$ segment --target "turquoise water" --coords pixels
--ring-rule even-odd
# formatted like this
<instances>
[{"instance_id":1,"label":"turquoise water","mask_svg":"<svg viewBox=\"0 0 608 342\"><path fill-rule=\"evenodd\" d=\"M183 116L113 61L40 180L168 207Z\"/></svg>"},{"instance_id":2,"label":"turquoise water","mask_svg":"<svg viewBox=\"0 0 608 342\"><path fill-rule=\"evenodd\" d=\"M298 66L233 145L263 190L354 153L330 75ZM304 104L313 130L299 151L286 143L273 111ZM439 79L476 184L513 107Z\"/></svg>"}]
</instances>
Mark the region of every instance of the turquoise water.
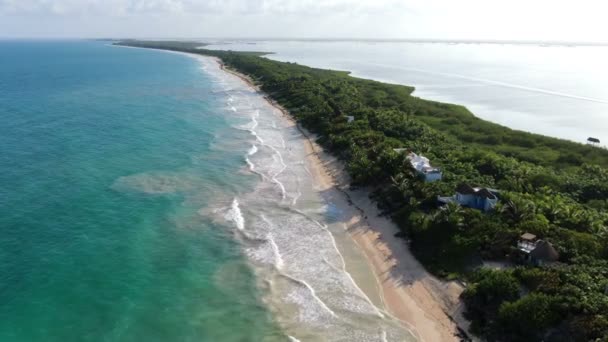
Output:
<instances>
[{"instance_id":1,"label":"turquoise water","mask_svg":"<svg viewBox=\"0 0 608 342\"><path fill-rule=\"evenodd\" d=\"M240 120L226 115L224 95L213 90L211 78L201 71L199 61L186 57L160 52L112 47L98 42L31 42L0 41L0 341L258 341L282 337L265 308L254 277L229 229L198 212L216 197L228 198L253 186L257 178L242 172L247 145L217 147L220 141L236 141L249 133L231 129Z\"/></svg>"}]
</instances>

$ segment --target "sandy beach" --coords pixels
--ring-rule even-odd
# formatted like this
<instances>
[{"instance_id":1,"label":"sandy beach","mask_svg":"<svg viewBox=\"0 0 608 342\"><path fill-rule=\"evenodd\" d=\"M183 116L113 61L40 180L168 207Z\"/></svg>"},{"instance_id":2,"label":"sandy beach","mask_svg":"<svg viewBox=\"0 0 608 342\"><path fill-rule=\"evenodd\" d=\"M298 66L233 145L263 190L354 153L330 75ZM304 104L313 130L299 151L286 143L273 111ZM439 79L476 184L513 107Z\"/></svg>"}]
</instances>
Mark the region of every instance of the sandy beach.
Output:
<instances>
[{"instance_id":1,"label":"sandy beach","mask_svg":"<svg viewBox=\"0 0 608 342\"><path fill-rule=\"evenodd\" d=\"M379 209L369 198L369 190L364 188L354 190L350 188L350 180L343 164L334 157L324 151L316 142L315 136L297 123L287 110L267 96L249 77L224 66L221 60L217 58L179 52L165 51L171 53L184 54L198 59L202 58L214 60L222 70L237 77L264 97L269 104L275 108L287 125L298 129L305 138L306 163L313 178L313 183L317 192L321 193L325 200L331 202L341 213L340 229L344 230L364 257L375 279L367 279L373 276L365 271L358 275L356 269L360 266L361 258L344 257L347 269L361 289L380 310L400 321L420 341L428 342L441 341L459 341L471 338L470 334L463 336L468 331L469 323L462 315L463 305L459 298L464 288L458 281L442 281L428 273L411 253L405 240L394 236L400 229L388 218L380 215Z\"/></svg>"},{"instance_id":2,"label":"sandy beach","mask_svg":"<svg viewBox=\"0 0 608 342\"><path fill-rule=\"evenodd\" d=\"M446 282L438 279L427 272L411 253L405 241L394 236L399 230L390 219L381 216L377 206L368 197L369 191L365 189L351 190L348 175L341 162L324 151L315 141L315 137L297 124L287 111L266 96L269 103L279 110L290 125L296 126L306 138L307 163L314 179L315 188L344 214L340 223L363 253L375 276L376 286L360 286L370 298L380 298L379 308L401 321L409 328L420 341L460 341L459 329L466 330L469 326L463 317L459 297L463 290L463 286L455 281ZM222 69L238 77L261 93L260 89L246 76L224 67L220 61L216 59ZM347 268L354 267L346 259ZM371 293L375 289L380 293Z\"/></svg>"},{"instance_id":3,"label":"sandy beach","mask_svg":"<svg viewBox=\"0 0 608 342\"><path fill-rule=\"evenodd\" d=\"M342 164L333 157L324 152L309 135L307 148L310 152L309 163L313 165L315 180L328 191L335 192L332 201L343 209L350 216L343 224L355 242L364 253L374 272L380 288L380 295L386 310L407 325L421 341L458 341L458 320L462 327L466 329L466 322L461 318L459 297L463 290L462 286L456 282L443 282L429 274L414 257L409 250L405 241L394 236L399 230L389 218L381 217L377 206L368 197L369 192L364 189L350 191L348 176Z\"/></svg>"}]
</instances>

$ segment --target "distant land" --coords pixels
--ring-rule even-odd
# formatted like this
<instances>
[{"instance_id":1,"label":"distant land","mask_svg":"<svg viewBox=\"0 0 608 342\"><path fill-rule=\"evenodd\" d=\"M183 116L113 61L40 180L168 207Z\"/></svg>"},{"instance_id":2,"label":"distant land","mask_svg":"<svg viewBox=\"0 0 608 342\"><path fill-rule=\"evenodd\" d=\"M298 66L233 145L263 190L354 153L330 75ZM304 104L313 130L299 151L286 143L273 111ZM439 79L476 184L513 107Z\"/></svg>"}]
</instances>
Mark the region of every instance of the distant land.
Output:
<instances>
[{"instance_id":1,"label":"distant land","mask_svg":"<svg viewBox=\"0 0 608 342\"><path fill-rule=\"evenodd\" d=\"M280 41L321 42L354 42L377 43L420 43L443 44L481 44L504 45L534 45L551 47L554 46L565 46L569 47L584 46L608 46L608 42L565 41L543 40L500 40L466 39L443 39L421 38L388 39L372 38L326 38L304 37L283 38L273 37L207 37L177 38L149 37L147 38L132 38L134 40L147 40L156 41L160 40L175 41L186 41L215 42L215 43L224 41L231 42L237 41L242 42L271 41ZM121 41L130 40L131 38L94 38L91 40L100 41Z\"/></svg>"},{"instance_id":2,"label":"distant land","mask_svg":"<svg viewBox=\"0 0 608 342\"><path fill-rule=\"evenodd\" d=\"M179 42L128 41L118 45L184 52L219 58L225 70L236 71L293 117L301 126L314 133L323 149L343 162L351 181L343 188L363 190L366 201L371 197L384 217L391 217L399 231L382 234L382 240L406 237L408 242L395 241L392 251L405 247L413 253L426 269L445 281L460 279L467 284L460 296L465 318L471 322L469 332L491 341L596 341L608 339L608 295L608 151L591 146L512 129L476 117L463 106L422 99L412 95L415 88L352 77L346 72L313 68L298 64L270 60L255 53L201 49L198 44ZM413 160L424 160L426 164L419 172ZM395 257L395 263L409 263L406 258ZM465 330L468 323L461 320L458 327ZM423 325L414 325L418 331L425 331Z\"/></svg>"}]
</instances>

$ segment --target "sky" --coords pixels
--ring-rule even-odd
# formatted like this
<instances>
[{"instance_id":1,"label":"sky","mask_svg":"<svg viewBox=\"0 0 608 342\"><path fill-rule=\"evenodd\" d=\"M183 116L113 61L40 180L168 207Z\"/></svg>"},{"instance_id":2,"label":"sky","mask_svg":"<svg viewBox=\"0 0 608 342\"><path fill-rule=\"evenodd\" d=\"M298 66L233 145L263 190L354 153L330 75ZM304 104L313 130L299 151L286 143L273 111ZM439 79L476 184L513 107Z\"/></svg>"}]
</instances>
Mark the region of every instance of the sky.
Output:
<instances>
[{"instance_id":1,"label":"sky","mask_svg":"<svg viewBox=\"0 0 608 342\"><path fill-rule=\"evenodd\" d=\"M608 11L608 2L600 0L351 0L0 0L0 38L91 38L106 37L125 38L322 38L421 39L529 40L608 42L608 20L604 19Z\"/></svg>"}]
</instances>

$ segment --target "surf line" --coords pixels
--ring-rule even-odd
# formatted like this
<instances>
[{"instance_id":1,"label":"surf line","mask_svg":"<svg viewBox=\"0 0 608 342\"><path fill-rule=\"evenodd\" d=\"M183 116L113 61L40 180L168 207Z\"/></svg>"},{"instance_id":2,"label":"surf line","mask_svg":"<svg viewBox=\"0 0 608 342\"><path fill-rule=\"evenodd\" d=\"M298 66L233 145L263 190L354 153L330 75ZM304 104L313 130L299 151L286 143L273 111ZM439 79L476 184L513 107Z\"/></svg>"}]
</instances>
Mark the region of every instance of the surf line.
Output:
<instances>
[{"instance_id":1,"label":"surf line","mask_svg":"<svg viewBox=\"0 0 608 342\"><path fill-rule=\"evenodd\" d=\"M297 129L311 145L313 153L317 158L320 158L319 154L314 145L310 137L303 128L290 117L286 109L282 107L268 96L263 94L259 88L252 80L241 74L225 67L221 60L217 60L221 70L225 71L237 77L262 95L269 105L278 110L281 115L288 120L294 122ZM315 223L327 233L331 240L333 247L340 257L342 269L341 271L345 273L347 277L363 298L374 310L379 317L383 318L385 316L380 309L374 305L364 292L356 283L351 274L346 269L346 264L343 256L339 251L334 235L329 231L328 227L313 219L300 210L293 208L288 208L290 209ZM275 147L268 144L263 144L276 152L285 168L273 176L272 180L280 186L283 194L284 200L286 192L284 186L275 178L279 175L287 168L280 153ZM349 194L342 189L337 188L339 192L346 196L349 203L353 203ZM313 288L308 284L303 282L318 300L325 305L316 295ZM363 216L365 212L360 208L355 206ZM329 307L325 306L329 311L333 313ZM310 174L310 170L306 171Z\"/></svg>"}]
</instances>

